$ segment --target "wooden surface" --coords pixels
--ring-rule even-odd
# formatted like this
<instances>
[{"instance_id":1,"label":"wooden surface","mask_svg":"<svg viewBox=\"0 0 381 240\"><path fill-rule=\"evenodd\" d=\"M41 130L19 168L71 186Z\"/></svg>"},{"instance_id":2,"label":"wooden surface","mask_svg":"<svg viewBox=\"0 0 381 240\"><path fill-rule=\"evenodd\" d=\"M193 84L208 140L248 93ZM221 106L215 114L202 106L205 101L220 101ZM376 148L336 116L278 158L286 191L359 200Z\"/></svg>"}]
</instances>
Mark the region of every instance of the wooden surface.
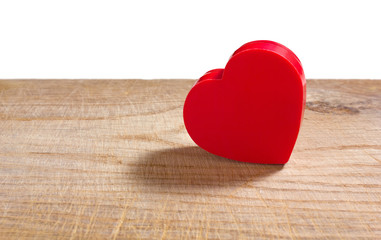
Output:
<instances>
[{"instance_id":1,"label":"wooden surface","mask_svg":"<svg viewBox=\"0 0 381 240\"><path fill-rule=\"evenodd\" d=\"M307 84L307 104L300 134L290 161L285 166L240 163L212 155L194 145L184 128L182 117L183 100L195 81L181 80L140 81L136 80L41 80L1 80L0 88L0 239L7 239L178 239L262 239L271 238L294 239L322 238L335 239L381 239L381 81L309 80Z\"/></svg>"}]
</instances>

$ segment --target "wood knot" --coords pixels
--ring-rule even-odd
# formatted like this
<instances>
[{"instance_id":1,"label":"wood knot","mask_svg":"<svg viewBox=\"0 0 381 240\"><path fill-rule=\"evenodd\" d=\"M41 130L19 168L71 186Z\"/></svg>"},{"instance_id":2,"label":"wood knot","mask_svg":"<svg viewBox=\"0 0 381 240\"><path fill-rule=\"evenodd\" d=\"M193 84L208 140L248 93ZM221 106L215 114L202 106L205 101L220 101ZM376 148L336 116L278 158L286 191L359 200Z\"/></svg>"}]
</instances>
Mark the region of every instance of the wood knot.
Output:
<instances>
[{"instance_id":1,"label":"wood knot","mask_svg":"<svg viewBox=\"0 0 381 240\"><path fill-rule=\"evenodd\" d=\"M306 109L317 112L324 113L343 114L349 114L354 115L352 114L357 114L360 112L359 109L353 107L349 107L342 104L334 104L329 102L321 101L313 101L311 102L307 102L306 105Z\"/></svg>"}]
</instances>

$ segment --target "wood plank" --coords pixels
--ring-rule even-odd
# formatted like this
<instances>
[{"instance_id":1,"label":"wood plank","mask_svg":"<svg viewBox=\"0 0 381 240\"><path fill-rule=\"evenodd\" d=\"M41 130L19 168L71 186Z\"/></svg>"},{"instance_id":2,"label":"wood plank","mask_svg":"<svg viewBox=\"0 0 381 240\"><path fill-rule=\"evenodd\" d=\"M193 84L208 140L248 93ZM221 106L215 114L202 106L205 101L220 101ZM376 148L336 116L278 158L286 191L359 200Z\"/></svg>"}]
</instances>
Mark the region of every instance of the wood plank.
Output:
<instances>
[{"instance_id":1,"label":"wood plank","mask_svg":"<svg viewBox=\"0 0 381 240\"><path fill-rule=\"evenodd\" d=\"M260 239L268 238L301 239L315 238L381 239L381 81L361 80L307 80L307 105L300 135L290 161L283 166L241 163L212 155L197 147L187 134L182 121L182 108L185 96L195 81L188 80L1 80L0 88L0 239L49 239L53 238L72 239Z\"/></svg>"}]
</instances>

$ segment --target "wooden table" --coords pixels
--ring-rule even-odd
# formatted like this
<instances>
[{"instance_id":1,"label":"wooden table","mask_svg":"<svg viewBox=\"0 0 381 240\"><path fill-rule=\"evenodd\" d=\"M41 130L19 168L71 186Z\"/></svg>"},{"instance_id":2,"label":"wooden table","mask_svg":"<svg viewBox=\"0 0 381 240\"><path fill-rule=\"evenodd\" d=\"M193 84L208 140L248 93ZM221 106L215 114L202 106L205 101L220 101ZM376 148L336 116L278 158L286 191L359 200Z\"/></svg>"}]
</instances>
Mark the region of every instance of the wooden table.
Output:
<instances>
[{"instance_id":1,"label":"wooden table","mask_svg":"<svg viewBox=\"0 0 381 240\"><path fill-rule=\"evenodd\" d=\"M381 239L381 81L361 80L309 80L307 84L307 106L300 134L290 161L284 166L241 163L215 156L197 147L189 137L183 125L182 108L185 96L195 81L188 80L1 80L0 88L0 239L53 239L253 239L278 238L293 239L324 238Z\"/></svg>"}]
</instances>

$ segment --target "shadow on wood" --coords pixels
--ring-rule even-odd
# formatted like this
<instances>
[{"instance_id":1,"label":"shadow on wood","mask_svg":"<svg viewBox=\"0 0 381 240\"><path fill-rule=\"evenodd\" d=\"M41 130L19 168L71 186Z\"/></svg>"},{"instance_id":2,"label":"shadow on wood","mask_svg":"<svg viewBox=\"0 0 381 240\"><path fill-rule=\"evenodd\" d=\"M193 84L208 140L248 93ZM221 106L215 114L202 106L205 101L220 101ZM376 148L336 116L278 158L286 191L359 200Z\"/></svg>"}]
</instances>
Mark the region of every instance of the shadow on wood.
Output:
<instances>
[{"instance_id":1,"label":"shadow on wood","mask_svg":"<svg viewBox=\"0 0 381 240\"><path fill-rule=\"evenodd\" d=\"M138 181L147 186L157 187L158 186L172 188L177 187L220 187L236 185L241 185L245 182L258 180L267 176L275 173L283 168L283 165L265 165L246 163L231 160L214 155L198 147L187 147L173 148L157 151L150 152L142 158L140 163L136 165L135 173Z\"/></svg>"}]
</instances>

